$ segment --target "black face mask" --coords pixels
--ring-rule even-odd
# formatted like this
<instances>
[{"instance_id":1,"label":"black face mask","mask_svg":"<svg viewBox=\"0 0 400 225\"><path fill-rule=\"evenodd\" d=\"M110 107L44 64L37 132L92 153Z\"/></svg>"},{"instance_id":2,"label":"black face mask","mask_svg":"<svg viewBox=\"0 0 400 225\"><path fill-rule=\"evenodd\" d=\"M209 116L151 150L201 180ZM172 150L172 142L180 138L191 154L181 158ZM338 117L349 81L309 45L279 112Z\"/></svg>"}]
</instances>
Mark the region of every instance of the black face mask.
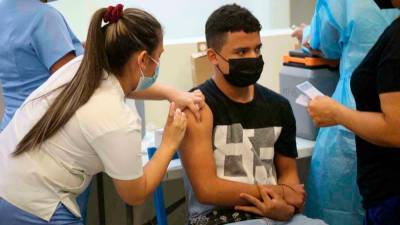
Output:
<instances>
[{"instance_id":1,"label":"black face mask","mask_svg":"<svg viewBox=\"0 0 400 225\"><path fill-rule=\"evenodd\" d=\"M377 4L380 9L382 9L395 8L392 3L391 0L374 0L376 4Z\"/></svg>"},{"instance_id":2,"label":"black face mask","mask_svg":"<svg viewBox=\"0 0 400 225\"><path fill-rule=\"evenodd\" d=\"M232 85L238 87L246 87L255 84L259 79L263 70L264 63L263 59L261 55L256 58L247 58L231 59L227 60L222 56L218 52L217 54L222 58L229 63L229 74L224 74L217 65L218 70L222 73L226 81L227 81Z\"/></svg>"}]
</instances>

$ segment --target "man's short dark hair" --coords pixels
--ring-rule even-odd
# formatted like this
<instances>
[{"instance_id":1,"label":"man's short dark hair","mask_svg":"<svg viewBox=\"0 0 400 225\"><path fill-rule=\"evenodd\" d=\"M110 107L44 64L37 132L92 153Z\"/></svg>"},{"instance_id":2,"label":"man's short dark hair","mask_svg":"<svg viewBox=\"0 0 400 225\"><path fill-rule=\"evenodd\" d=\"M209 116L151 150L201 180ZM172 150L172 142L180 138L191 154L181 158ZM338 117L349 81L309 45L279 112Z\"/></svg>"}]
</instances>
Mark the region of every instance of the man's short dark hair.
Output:
<instances>
[{"instance_id":1,"label":"man's short dark hair","mask_svg":"<svg viewBox=\"0 0 400 225\"><path fill-rule=\"evenodd\" d=\"M247 33L258 32L261 30L261 26L257 18L247 9L236 4L229 4L221 7L214 11L209 17L206 23L205 30L206 36L207 46L216 50L216 51L220 51L225 43L227 32L238 32L243 31Z\"/></svg>"}]
</instances>

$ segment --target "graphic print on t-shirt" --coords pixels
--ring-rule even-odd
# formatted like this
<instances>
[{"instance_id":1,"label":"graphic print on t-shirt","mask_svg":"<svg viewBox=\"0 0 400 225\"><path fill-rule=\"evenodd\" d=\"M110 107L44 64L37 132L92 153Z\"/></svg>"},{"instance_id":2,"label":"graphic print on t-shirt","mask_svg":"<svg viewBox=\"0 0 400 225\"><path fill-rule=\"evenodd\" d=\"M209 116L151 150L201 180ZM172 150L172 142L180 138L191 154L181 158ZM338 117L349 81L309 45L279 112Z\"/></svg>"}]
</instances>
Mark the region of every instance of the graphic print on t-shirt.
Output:
<instances>
[{"instance_id":1,"label":"graphic print on t-shirt","mask_svg":"<svg viewBox=\"0 0 400 225\"><path fill-rule=\"evenodd\" d=\"M217 125L214 129L214 157L216 164L218 177L233 181L252 184L256 183L267 184L277 184L276 173L274 163L274 145L278 138L281 132L282 127L272 127L253 129L243 129L242 125L238 123L230 125Z\"/></svg>"}]
</instances>

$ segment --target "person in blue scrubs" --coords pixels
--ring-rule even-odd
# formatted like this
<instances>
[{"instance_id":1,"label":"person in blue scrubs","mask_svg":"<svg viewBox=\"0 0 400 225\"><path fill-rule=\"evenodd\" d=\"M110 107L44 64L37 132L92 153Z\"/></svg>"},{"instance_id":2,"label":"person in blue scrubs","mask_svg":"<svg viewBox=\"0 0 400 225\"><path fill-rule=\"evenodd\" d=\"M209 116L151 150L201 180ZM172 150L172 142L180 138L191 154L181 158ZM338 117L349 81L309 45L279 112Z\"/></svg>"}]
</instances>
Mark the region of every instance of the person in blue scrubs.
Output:
<instances>
[{"instance_id":1,"label":"person in blue scrubs","mask_svg":"<svg viewBox=\"0 0 400 225\"><path fill-rule=\"evenodd\" d=\"M355 102L350 87L350 82L352 73L376 42L383 31L399 14L398 10L380 10L373 0L317 0L315 12L310 26L305 28L299 35L303 40L303 45L306 49L330 59L340 59L340 78L332 98L349 108L355 109ZM305 213L309 217L322 219L330 225L359 225L363 224L364 211L361 202L361 198L357 184L357 171L355 137L351 131L343 126L335 126L326 128L320 128L311 162L310 173L306 187L307 194Z\"/></svg>"},{"instance_id":2,"label":"person in blue scrubs","mask_svg":"<svg viewBox=\"0 0 400 225\"><path fill-rule=\"evenodd\" d=\"M0 11L2 15L0 22L2 29L0 38L0 80L2 84L5 103L5 112L0 125L0 131L4 129L11 119L15 112L28 96L38 87L43 83L59 68L74 57L83 54L83 48L79 40L73 33L62 15L54 8L37 0L2 0L0 3Z\"/></svg>"},{"instance_id":3,"label":"person in blue scrubs","mask_svg":"<svg viewBox=\"0 0 400 225\"><path fill-rule=\"evenodd\" d=\"M48 79L55 71L75 57L83 54L84 49L80 42L68 25L61 13L49 5L37 0L2 0L0 3L0 11L2 15L0 22L0 26L2 29L0 37L0 62L0 80L2 85L5 107L3 118L0 124L0 133L10 121L16 111L30 94ZM79 196L78 200L84 219L86 214L86 208L89 196L89 189Z\"/></svg>"}]
</instances>

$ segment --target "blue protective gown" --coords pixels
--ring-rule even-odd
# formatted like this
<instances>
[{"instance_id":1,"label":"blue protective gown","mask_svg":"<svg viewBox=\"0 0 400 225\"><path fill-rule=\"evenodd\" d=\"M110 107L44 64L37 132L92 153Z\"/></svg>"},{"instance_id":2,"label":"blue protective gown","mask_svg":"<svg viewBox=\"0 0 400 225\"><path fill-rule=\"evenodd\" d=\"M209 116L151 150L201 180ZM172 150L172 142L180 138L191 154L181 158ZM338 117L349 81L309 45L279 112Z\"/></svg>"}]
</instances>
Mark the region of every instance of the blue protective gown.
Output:
<instances>
[{"instance_id":1,"label":"blue protective gown","mask_svg":"<svg viewBox=\"0 0 400 225\"><path fill-rule=\"evenodd\" d=\"M304 39L310 38L309 43L313 49L320 50L327 59L340 59L340 78L332 98L340 103L355 110L355 104L350 85L350 81L352 73L375 43L384 30L399 14L399 10L380 10L372 0L317 0L316 9L310 27L304 31ZM327 223L331 225L362 225L364 213L361 203L361 197L356 183L357 175L355 136L352 132L342 126L335 126L320 129L316 142L311 162L310 173L306 187L307 191L306 207L305 214L310 217L323 219Z\"/></svg>"}]
</instances>

